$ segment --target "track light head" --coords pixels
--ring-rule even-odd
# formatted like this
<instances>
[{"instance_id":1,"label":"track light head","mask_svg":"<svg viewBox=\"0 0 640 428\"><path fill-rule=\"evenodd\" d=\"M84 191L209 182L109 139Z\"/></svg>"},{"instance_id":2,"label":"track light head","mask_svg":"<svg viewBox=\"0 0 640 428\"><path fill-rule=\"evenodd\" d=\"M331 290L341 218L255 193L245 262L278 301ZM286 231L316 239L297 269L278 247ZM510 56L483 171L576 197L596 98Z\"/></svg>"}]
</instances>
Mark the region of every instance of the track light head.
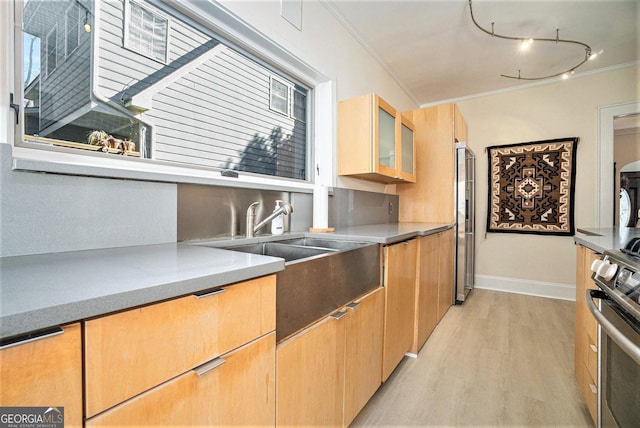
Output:
<instances>
[{"instance_id":1,"label":"track light head","mask_svg":"<svg viewBox=\"0 0 640 428\"><path fill-rule=\"evenodd\" d=\"M521 39L520 42L519 49L522 51L528 51L534 42L534 40L533 38L529 38L527 39Z\"/></svg>"}]
</instances>

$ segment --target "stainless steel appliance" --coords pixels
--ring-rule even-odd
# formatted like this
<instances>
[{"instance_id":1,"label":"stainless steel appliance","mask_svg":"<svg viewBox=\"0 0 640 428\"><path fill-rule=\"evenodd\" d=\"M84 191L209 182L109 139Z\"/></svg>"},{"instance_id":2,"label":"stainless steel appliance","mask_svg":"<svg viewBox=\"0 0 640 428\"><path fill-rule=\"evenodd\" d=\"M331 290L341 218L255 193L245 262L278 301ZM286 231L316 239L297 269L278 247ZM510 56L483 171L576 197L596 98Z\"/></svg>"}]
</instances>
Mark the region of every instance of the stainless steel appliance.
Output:
<instances>
[{"instance_id":1,"label":"stainless steel appliance","mask_svg":"<svg viewBox=\"0 0 640 428\"><path fill-rule=\"evenodd\" d=\"M475 167L475 155L467 146L465 142L456 142L455 146L456 152L456 184L455 189L456 211L456 239L455 284L454 295L456 303L461 303L466 299L469 292L474 286L475 262L475 189L474 185Z\"/></svg>"},{"instance_id":2,"label":"stainless steel appliance","mask_svg":"<svg viewBox=\"0 0 640 428\"><path fill-rule=\"evenodd\" d=\"M596 260L591 267L594 272L592 278L601 290L587 290L587 305L599 324L598 403L598 427L640 427L640 238L633 238L623 249L606 251L602 260ZM600 300L597 304L594 299Z\"/></svg>"}]
</instances>

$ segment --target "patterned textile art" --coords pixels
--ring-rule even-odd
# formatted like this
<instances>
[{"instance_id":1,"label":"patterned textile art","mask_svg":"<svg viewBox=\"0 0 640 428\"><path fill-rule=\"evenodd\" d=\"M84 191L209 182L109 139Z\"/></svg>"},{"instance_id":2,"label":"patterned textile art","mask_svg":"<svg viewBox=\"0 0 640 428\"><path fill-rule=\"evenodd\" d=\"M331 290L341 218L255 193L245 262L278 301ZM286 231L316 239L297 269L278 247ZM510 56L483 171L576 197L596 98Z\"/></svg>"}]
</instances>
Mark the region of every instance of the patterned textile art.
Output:
<instances>
[{"instance_id":1,"label":"patterned textile art","mask_svg":"<svg viewBox=\"0 0 640 428\"><path fill-rule=\"evenodd\" d=\"M500 146L488 147L489 187L487 232L498 232L530 233L548 235L574 235L574 225L575 151L579 138L559 139Z\"/></svg>"}]
</instances>

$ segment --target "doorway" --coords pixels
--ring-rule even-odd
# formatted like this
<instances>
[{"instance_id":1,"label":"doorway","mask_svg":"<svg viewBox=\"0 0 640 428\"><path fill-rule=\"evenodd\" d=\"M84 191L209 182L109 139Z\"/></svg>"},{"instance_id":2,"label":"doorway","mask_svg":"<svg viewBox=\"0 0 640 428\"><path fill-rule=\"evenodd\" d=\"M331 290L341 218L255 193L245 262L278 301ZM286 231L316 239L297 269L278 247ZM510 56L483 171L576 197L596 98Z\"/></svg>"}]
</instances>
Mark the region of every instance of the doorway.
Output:
<instances>
[{"instance_id":1,"label":"doorway","mask_svg":"<svg viewBox=\"0 0 640 428\"><path fill-rule=\"evenodd\" d=\"M617 210L619 196L615 189L616 176L614 171L614 119L632 115L638 115L640 112L640 101L635 101L627 103L599 108L598 112L599 130L598 141L599 145L598 150L598 164L599 164L597 185L598 197L598 207L597 226L603 228L609 228L615 224L619 224L619 220L613 221L619 211Z\"/></svg>"},{"instance_id":2,"label":"doorway","mask_svg":"<svg viewBox=\"0 0 640 428\"><path fill-rule=\"evenodd\" d=\"M635 114L614 118L614 169L615 173L614 182L614 193L617 197L614 206L613 226L630 227L636 227L639 216L638 212L640 195L638 191L640 180L640 115Z\"/></svg>"}]
</instances>

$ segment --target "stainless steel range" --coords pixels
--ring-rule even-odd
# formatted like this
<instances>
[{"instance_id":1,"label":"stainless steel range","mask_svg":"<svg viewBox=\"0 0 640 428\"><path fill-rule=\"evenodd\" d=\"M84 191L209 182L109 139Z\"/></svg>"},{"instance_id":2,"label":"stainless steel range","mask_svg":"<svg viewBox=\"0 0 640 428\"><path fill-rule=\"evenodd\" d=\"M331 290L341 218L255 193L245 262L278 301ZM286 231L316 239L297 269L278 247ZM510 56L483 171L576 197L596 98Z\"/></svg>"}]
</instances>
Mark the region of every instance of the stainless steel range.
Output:
<instances>
[{"instance_id":1,"label":"stainless steel range","mask_svg":"<svg viewBox=\"0 0 640 428\"><path fill-rule=\"evenodd\" d=\"M632 238L623 249L606 251L601 260L595 260L590 269L594 272L592 278L601 290L587 290L587 305L599 324L599 356L598 427L640 427L640 238ZM599 299L598 304L593 299Z\"/></svg>"}]
</instances>

